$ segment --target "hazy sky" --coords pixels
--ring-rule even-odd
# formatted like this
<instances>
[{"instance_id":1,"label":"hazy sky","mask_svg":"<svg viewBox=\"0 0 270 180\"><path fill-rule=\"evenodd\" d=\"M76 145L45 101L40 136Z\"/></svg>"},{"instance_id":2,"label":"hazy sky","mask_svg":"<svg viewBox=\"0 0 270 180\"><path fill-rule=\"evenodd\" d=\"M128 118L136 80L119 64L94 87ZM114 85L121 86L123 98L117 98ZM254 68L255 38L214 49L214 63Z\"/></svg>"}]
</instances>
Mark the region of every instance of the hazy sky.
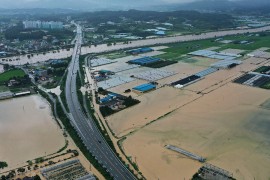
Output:
<instances>
[{"instance_id":1,"label":"hazy sky","mask_svg":"<svg viewBox=\"0 0 270 180\"><path fill-rule=\"evenodd\" d=\"M198 1L199 0L0 0L0 8L61 8L84 9L109 9L107 8L116 9L128 9L142 7L149 7L157 5L176 3L185 3L189 2ZM231 1L248 1L252 3L255 2L259 3L264 1L266 2L270 2L270 0L235 0L228 0ZM218 4L218 1L225 1L223 0L212 0L217 2Z\"/></svg>"},{"instance_id":2,"label":"hazy sky","mask_svg":"<svg viewBox=\"0 0 270 180\"><path fill-rule=\"evenodd\" d=\"M95 7L99 8L112 6L113 7L126 8L131 7L129 8L136 7L146 5L158 4L169 3L182 3L191 2L195 0L0 0L0 7L5 8L29 8L34 7L55 8L62 8L60 7L67 8L80 8L87 9L87 7L91 8L92 9Z\"/></svg>"}]
</instances>

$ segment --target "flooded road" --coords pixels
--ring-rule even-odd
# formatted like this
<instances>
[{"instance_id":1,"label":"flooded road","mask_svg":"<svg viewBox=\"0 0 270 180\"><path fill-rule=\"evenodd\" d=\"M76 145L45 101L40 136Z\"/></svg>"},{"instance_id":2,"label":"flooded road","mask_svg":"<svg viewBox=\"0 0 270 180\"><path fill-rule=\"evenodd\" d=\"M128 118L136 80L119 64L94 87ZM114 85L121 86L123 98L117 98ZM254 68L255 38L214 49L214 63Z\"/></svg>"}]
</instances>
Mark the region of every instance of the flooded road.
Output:
<instances>
[{"instance_id":1,"label":"flooded road","mask_svg":"<svg viewBox=\"0 0 270 180\"><path fill-rule=\"evenodd\" d=\"M169 43L180 42L205 39L220 37L230 35L242 34L247 33L255 33L270 30L270 26L265 27L253 29L235 30L218 31L216 32L203 33L199 35L187 35L161 38L132 41L132 43L128 44L119 43L115 45L109 46L106 45L108 44L103 44L95 46L92 45L91 47L88 46L82 47L81 52L82 55L90 53L97 53L116 50L146 46L150 46L164 44ZM71 56L72 52L73 49L71 47L70 51L64 50L59 51L61 52L48 52L45 54L38 54L40 55L35 54L32 57L28 58L27 55L13 57L7 58L1 58L0 61L2 63L6 63L14 65L22 65L28 63L32 63L44 61L51 59L56 59L65 58Z\"/></svg>"},{"instance_id":2,"label":"flooded road","mask_svg":"<svg viewBox=\"0 0 270 180\"><path fill-rule=\"evenodd\" d=\"M0 101L0 160L8 163L9 168L20 165L23 165L27 160L31 160L39 157L53 153L57 151L64 146L65 142L64 136L53 118L51 114L51 109L48 103L43 98L38 95L29 96L23 97Z\"/></svg>"}]
</instances>

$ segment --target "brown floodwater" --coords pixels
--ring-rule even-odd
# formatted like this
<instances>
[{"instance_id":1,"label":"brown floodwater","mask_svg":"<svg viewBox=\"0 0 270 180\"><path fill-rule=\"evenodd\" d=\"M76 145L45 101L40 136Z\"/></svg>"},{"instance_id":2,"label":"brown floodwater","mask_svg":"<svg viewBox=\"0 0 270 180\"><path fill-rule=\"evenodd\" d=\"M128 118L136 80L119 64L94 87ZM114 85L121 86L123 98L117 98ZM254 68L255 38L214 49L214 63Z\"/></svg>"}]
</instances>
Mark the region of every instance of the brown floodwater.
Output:
<instances>
[{"instance_id":1,"label":"brown floodwater","mask_svg":"<svg viewBox=\"0 0 270 180\"><path fill-rule=\"evenodd\" d=\"M220 37L230 35L243 34L248 32L251 33L261 32L263 31L270 30L270 26L259 28L253 29L249 29L231 30L212 32L204 33L197 35L185 35L172 37L168 37L152 39L148 39L132 41L132 43L128 44L119 43L115 44L117 45L107 46L107 44L102 44L95 46L92 45L91 47L87 46L81 48L81 54L96 53L124 49L129 48L133 48L143 46L150 46L169 43L180 42L205 39ZM48 61L46 60L53 59L66 58L72 55L72 53L73 49L71 47L70 51L65 50L61 50L58 52L52 53L54 52L48 52L45 54L34 54L29 59L26 55L10 57L11 58L0 58L0 62L5 63L7 63L15 65L22 65L28 63L34 63L44 61Z\"/></svg>"},{"instance_id":2,"label":"brown floodwater","mask_svg":"<svg viewBox=\"0 0 270 180\"><path fill-rule=\"evenodd\" d=\"M42 156L50 154L55 152L65 145L65 141L64 137L55 120L53 119L51 109L47 101L38 95L32 95L30 96L23 97L0 101L0 160L8 162L9 168L16 167L23 165L27 160L31 160Z\"/></svg>"}]
</instances>

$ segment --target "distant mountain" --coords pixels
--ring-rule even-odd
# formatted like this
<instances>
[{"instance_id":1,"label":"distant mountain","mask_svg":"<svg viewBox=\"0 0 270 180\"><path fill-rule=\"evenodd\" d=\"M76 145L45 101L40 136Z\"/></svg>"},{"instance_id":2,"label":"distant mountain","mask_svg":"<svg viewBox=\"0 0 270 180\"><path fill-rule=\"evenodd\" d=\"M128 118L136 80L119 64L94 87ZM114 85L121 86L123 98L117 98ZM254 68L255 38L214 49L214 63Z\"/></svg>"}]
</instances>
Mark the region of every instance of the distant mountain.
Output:
<instances>
[{"instance_id":1,"label":"distant mountain","mask_svg":"<svg viewBox=\"0 0 270 180\"><path fill-rule=\"evenodd\" d=\"M44 15L61 14L68 14L81 12L77 10L67 9L63 9L57 8L53 9L41 8L37 8L21 9L8 9L0 8L0 14L7 14L11 15L22 14L28 14L33 15L37 14Z\"/></svg>"},{"instance_id":2,"label":"distant mountain","mask_svg":"<svg viewBox=\"0 0 270 180\"><path fill-rule=\"evenodd\" d=\"M270 13L270 0L218 0L199 0L190 3L178 4L178 3L166 5L161 5L153 6L152 9L162 11L166 11L185 10L192 10L212 12L233 12L238 13L252 11L259 13ZM149 7L145 7L146 10Z\"/></svg>"}]
</instances>

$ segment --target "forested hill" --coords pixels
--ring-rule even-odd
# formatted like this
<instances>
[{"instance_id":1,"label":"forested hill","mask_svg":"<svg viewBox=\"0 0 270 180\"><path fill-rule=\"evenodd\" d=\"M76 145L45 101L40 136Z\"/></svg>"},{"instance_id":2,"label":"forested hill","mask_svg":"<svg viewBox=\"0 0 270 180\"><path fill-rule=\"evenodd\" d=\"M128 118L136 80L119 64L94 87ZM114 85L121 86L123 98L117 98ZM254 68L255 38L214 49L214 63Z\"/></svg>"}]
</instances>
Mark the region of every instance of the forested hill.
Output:
<instances>
[{"instance_id":1,"label":"forested hill","mask_svg":"<svg viewBox=\"0 0 270 180\"><path fill-rule=\"evenodd\" d=\"M148 11L131 10L127 11L110 11L88 12L76 15L77 20L86 20L94 25L98 24L102 22L112 21L117 23L123 20L123 18L134 21L151 21L151 20L159 22L169 22L173 23L190 22L193 24L202 24L205 26L209 26L215 28L226 28L234 26L234 19L231 15L218 13L203 13L195 11L178 11L164 12Z\"/></svg>"}]
</instances>

